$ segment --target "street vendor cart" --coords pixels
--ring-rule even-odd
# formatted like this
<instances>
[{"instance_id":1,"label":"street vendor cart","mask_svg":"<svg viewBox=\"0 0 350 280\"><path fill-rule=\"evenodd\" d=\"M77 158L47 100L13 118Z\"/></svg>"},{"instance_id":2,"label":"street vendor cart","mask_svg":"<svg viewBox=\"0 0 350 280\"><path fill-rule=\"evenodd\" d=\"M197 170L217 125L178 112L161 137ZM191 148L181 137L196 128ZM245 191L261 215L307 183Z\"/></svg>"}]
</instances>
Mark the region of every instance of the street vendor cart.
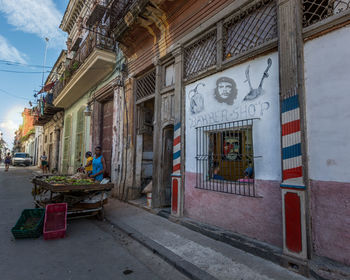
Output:
<instances>
[{"instance_id":1,"label":"street vendor cart","mask_svg":"<svg viewBox=\"0 0 350 280\"><path fill-rule=\"evenodd\" d=\"M104 217L104 206L108 201L108 193L110 192L114 185L110 183L105 184L101 184L90 179L76 179L71 176L58 176L43 175L37 176L32 180L34 186L32 192L36 208L45 208L46 204L57 203L67 203L68 207L68 211L67 214L69 219L83 217L94 216L102 220Z\"/></svg>"}]
</instances>

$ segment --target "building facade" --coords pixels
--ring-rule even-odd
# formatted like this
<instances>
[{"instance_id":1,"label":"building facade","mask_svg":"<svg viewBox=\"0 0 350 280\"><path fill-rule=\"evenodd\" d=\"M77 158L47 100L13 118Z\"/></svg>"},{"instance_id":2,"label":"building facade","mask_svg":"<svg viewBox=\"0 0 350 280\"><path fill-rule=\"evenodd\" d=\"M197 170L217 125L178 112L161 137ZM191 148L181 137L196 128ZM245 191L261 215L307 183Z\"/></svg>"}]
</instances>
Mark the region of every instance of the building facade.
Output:
<instances>
[{"instance_id":1,"label":"building facade","mask_svg":"<svg viewBox=\"0 0 350 280\"><path fill-rule=\"evenodd\" d=\"M116 192L122 197L131 199L137 196L149 181L153 181L152 198L153 207L164 207L171 205L172 215L187 217L226 229L250 238L271 244L282 250L287 262L306 267L308 258L325 257L349 266L350 251L342 245L349 243L347 198L349 181L345 167L349 149L345 135L339 137L337 127L347 121L345 105L346 63L342 64L343 70L336 68L346 51L349 28L349 1L334 1L330 4L312 0L290 1L130 1L123 6L120 1L115 1L122 12L115 19L114 33L126 59L127 69L116 91L122 101L115 123L125 134L114 142L115 155L122 155L113 161L118 180ZM327 103L325 99L331 90L336 97Z\"/></svg>"},{"instance_id":2,"label":"building facade","mask_svg":"<svg viewBox=\"0 0 350 280\"><path fill-rule=\"evenodd\" d=\"M111 168L112 147L111 143L112 131L113 101L113 82L117 74L116 65L116 44L110 33L110 16L107 12L107 1L94 1L88 4L78 0L70 0L61 23L60 28L68 34L66 68L55 86L57 90L55 94L54 105L65 109L65 116L63 134L61 169L62 173L74 173L85 161L85 153L93 150L95 146L102 146L103 152L106 159L108 176L110 176Z\"/></svg>"},{"instance_id":3,"label":"building facade","mask_svg":"<svg viewBox=\"0 0 350 280\"><path fill-rule=\"evenodd\" d=\"M343 129L348 123L347 96L348 48L350 28L350 0L325 1L311 0L247 0L179 1L161 0L97 1L87 4L80 0L70 0L60 27L68 34L66 58L60 75L47 82L55 81L53 88L53 108L63 108L65 113L56 111L44 125L43 149L60 151L51 164L60 162L58 170L64 173L73 173L84 161L84 153L100 145L107 164L106 176L116 185L112 193L120 199L131 200L139 197L147 184L152 180L152 208L170 207L172 216L188 218L232 232L248 242L255 241L271 245L281 257L283 264L300 270L309 269L319 273L311 264L314 259L330 260L342 265L350 265L350 250L343 244L350 244L349 186L350 178L346 169L350 148L347 139L348 131Z\"/></svg>"}]
</instances>

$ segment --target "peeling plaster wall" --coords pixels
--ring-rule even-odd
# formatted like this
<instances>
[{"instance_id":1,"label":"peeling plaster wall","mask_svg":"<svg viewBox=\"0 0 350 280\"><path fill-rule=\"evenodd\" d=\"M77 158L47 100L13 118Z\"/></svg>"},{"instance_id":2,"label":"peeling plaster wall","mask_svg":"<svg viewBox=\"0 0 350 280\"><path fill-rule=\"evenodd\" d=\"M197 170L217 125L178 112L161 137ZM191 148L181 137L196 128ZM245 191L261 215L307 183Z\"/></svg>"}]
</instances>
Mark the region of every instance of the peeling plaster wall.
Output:
<instances>
[{"instance_id":1,"label":"peeling plaster wall","mask_svg":"<svg viewBox=\"0 0 350 280\"><path fill-rule=\"evenodd\" d=\"M280 184L281 178L280 111L279 98L279 76L278 53L274 52L254 59L198 81L186 87L186 133L185 138L186 153L185 204L184 215L205 223L212 224L277 246L282 247L282 217ZM260 118L254 121L253 130L254 161L257 197L247 197L204 190L196 189L196 127L212 124L216 124L245 119ZM237 88L237 96L232 105L218 102L214 96L217 80L221 77L227 77L234 80ZM257 88L264 72L267 67L267 62L270 57L273 62L268 72L269 76L263 82L264 93L252 100L247 101L243 100L250 91L249 84L245 82L246 78L245 72L250 64L250 78L253 88ZM200 83L204 84L197 89L203 98L203 109L196 113L191 113L191 97L190 92Z\"/></svg>"},{"instance_id":2,"label":"peeling plaster wall","mask_svg":"<svg viewBox=\"0 0 350 280\"><path fill-rule=\"evenodd\" d=\"M113 191L113 195L122 198L126 198L130 199L134 197L136 192L138 194L138 189L133 190L134 178L134 158L135 154L134 145L134 100L132 83L133 85L133 79L129 78L124 83L124 87L117 87L114 92L113 136L112 163L111 174L112 180L115 184L115 187Z\"/></svg>"},{"instance_id":3,"label":"peeling plaster wall","mask_svg":"<svg viewBox=\"0 0 350 280\"><path fill-rule=\"evenodd\" d=\"M349 127L350 113L349 109L350 99L349 90L350 86L349 77L350 61L349 57L350 33L349 25L305 43L304 47L307 131L307 137L311 198L311 210L313 245L315 253L350 265L350 246L345 246L350 244L350 174L349 170L350 152L350 131Z\"/></svg>"}]
</instances>

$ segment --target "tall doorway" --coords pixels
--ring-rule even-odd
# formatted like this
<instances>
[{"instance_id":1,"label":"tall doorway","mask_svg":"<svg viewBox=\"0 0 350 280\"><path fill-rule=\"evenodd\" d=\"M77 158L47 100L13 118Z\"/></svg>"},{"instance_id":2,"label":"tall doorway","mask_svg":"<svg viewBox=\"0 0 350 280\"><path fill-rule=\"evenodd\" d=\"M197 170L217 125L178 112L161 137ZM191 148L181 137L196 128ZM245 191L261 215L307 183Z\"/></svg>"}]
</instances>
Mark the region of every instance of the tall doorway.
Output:
<instances>
[{"instance_id":1,"label":"tall doorway","mask_svg":"<svg viewBox=\"0 0 350 280\"><path fill-rule=\"evenodd\" d=\"M165 205L163 206L170 206L171 204L171 176L173 168L173 145L174 131L174 127L173 125L169 125L163 129L163 139L162 144L163 142L162 157L162 188L164 189L165 193Z\"/></svg>"},{"instance_id":2,"label":"tall doorway","mask_svg":"<svg viewBox=\"0 0 350 280\"><path fill-rule=\"evenodd\" d=\"M109 178L111 175L111 164L112 156L113 122L113 99L106 102L102 103L102 120L101 139L100 144L101 142L102 153L106 163L106 174Z\"/></svg>"}]
</instances>

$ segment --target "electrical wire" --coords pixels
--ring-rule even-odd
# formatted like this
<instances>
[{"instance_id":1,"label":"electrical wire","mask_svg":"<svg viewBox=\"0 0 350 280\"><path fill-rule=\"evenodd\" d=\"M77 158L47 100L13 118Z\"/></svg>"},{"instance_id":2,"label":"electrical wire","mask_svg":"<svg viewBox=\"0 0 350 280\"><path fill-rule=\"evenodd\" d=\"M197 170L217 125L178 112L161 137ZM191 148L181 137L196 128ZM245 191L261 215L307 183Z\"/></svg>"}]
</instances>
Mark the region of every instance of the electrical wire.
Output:
<instances>
[{"instance_id":1,"label":"electrical wire","mask_svg":"<svg viewBox=\"0 0 350 280\"><path fill-rule=\"evenodd\" d=\"M0 63L3 64L7 65L8 66L30 67L41 68L43 68L43 66L33 64L29 64L17 62L13 61L3 60L0 59ZM49 68L51 69L54 67L49 66L45 66L45 68Z\"/></svg>"},{"instance_id":2,"label":"electrical wire","mask_svg":"<svg viewBox=\"0 0 350 280\"><path fill-rule=\"evenodd\" d=\"M8 92L6 90L0 89L1 92L5 93L5 94L15 98L27 100L31 100L31 99L15 95Z\"/></svg>"},{"instance_id":3,"label":"electrical wire","mask_svg":"<svg viewBox=\"0 0 350 280\"><path fill-rule=\"evenodd\" d=\"M42 70L41 72L33 71L20 71L14 70L0 69L0 72L14 73L25 74L42 74ZM51 71L47 71L45 72L49 72Z\"/></svg>"}]
</instances>

